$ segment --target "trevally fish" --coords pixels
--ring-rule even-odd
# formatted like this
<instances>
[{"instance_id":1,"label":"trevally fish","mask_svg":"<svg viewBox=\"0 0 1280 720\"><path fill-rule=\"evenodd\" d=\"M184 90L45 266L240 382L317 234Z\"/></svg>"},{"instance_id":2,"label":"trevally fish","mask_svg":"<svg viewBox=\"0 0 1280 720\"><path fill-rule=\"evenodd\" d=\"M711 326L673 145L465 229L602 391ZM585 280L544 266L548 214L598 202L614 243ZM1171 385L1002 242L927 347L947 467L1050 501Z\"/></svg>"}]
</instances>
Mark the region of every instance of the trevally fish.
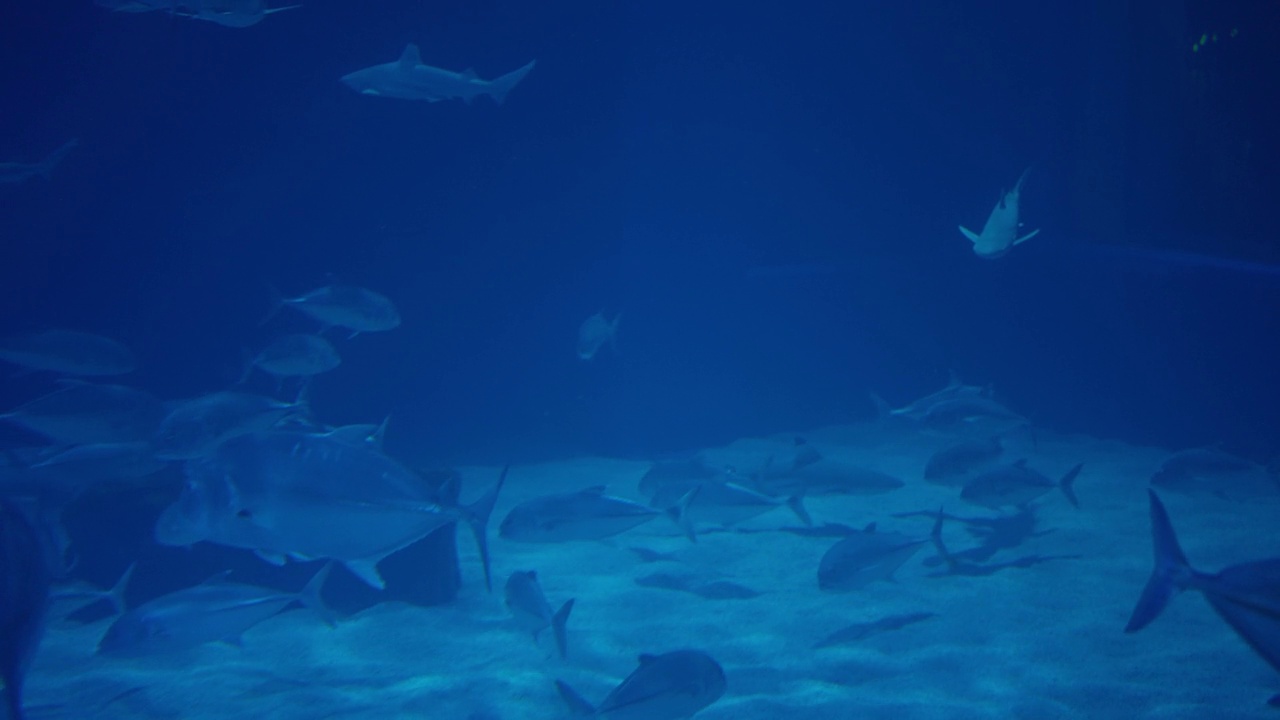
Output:
<instances>
[{"instance_id":1,"label":"trevally fish","mask_svg":"<svg viewBox=\"0 0 1280 720\"><path fill-rule=\"evenodd\" d=\"M131 351L116 340L86 332L57 329L49 329L39 332L0 339L0 359L32 370L82 376L110 376L126 374L136 369L136 359Z\"/></svg>"},{"instance_id":2,"label":"trevally fish","mask_svg":"<svg viewBox=\"0 0 1280 720\"><path fill-rule=\"evenodd\" d=\"M685 514L688 504L697 494L696 490L686 494L674 508L662 511L628 500L606 495L604 486L595 486L574 492L551 494L526 500L512 509L501 522L499 536L512 541L532 543L549 543L579 540L598 540L624 532L665 514L674 520L692 541L694 534Z\"/></svg>"},{"instance_id":3,"label":"trevally fish","mask_svg":"<svg viewBox=\"0 0 1280 720\"><path fill-rule=\"evenodd\" d=\"M49 563L49 555L39 532L26 512L8 498L0 498L0 677L4 682L8 716L15 720L24 719L23 690L25 677L43 636L49 603L52 569Z\"/></svg>"},{"instance_id":4,"label":"trevally fish","mask_svg":"<svg viewBox=\"0 0 1280 720\"><path fill-rule=\"evenodd\" d=\"M730 475L729 469L714 466L701 457L695 457L691 459L656 462L647 470L638 483L638 489L641 494L650 498L670 487L678 488L678 495L682 495L700 483L725 478Z\"/></svg>"},{"instance_id":5,"label":"trevally fish","mask_svg":"<svg viewBox=\"0 0 1280 720\"><path fill-rule=\"evenodd\" d=\"M972 242L974 254L985 259L995 259L1004 255L1017 245L1030 239L1039 233L1039 228L1019 237L1022 225L1019 218L1019 205L1021 188L1031 170L1027 167L1011 191L1004 193L991 212L980 233L975 234L963 226L958 227L962 234Z\"/></svg>"},{"instance_id":6,"label":"trevally fish","mask_svg":"<svg viewBox=\"0 0 1280 720\"><path fill-rule=\"evenodd\" d=\"M342 285L331 285L316 289L299 296L291 298L280 297L271 313L265 318L263 323L282 307L290 307L314 319L326 327L337 327L350 330L353 334L391 330L399 326L401 322L399 311L391 300L383 295L363 287Z\"/></svg>"},{"instance_id":7,"label":"trevally fish","mask_svg":"<svg viewBox=\"0 0 1280 720\"><path fill-rule=\"evenodd\" d=\"M1165 507L1155 492L1148 489L1154 550L1154 568L1125 628L1126 633L1138 632L1159 616L1175 593L1189 589L1200 592L1219 616L1272 668L1280 673L1280 557L1230 566L1216 573L1200 572L1190 565L1179 543ZM1269 699L1271 705L1280 707L1280 694Z\"/></svg>"},{"instance_id":8,"label":"trevally fish","mask_svg":"<svg viewBox=\"0 0 1280 720\"><path fill-rule=\"evenodd\" d=\"M43 159L34 163L6 162L0 163L0 184L14 184L21 183L38 176L49 179L53 171L78 143L77 139L72 139L51 153Z\"/></svg>"},{"instance_id":9,"label":"trevally fish","mask_svg":"<svg viewBox=\"0 0 1280 720\"><path fill-rule=\"evenodd\" d=\"M353 90L366 95L433 102L457 98L469 104L475 96L488 95L500 106L507 95L535 66L533 61L511 72L489 81L479 78L471 68L459 73L422 64L418 45L408 44L398 60L368 67L342 76L341 81Z\"/></svg>"},{"instance_id":10,"label":"trevally fish","mask_svg":"<svg viewBox=\"0 0 1280 720\"><path fill-rule=\"evenodd\" d=\"M961 498L971 503L994 509L1009 507L1022 507L1054 489L1058 488L1074 507L1079 507L1079 502L1074 490L1073 483L1083 467L1082 463L1073 467L1056 482L1028 466L1024 458L1013 463L992 468L980 474L965 484L961 491Z\"/></svg>"},{"instance_id":11,"label":"trevally fish","mask_svg":"<svg viewBox=\"0 0 1280 720\"><path fill-rule=\"evenodd\" d=\"M688 649L657 655L640 655L638 668L612 690L598 706L593 706L563 681L556 680L557 690L573 715L620 720L683 720L691 717L722 697L728 685L722 667L705 652Z\"/></svg>"},{"instance_id":12,"label":"trevally fish","mask_svg":"<svg viewBox=\"0 0 1280 720\"><path fill-rule=\"evenodd\" d=\"M834 544L821 558L818 570L818 585L821 590L831 592L855 591L879 580L891 580L894 572L911 558L929 539L918 539L895 533L878 531L873 522L860 532L853 533Z\"/></svg>"},{"instance_id":13,"label":"trevally fish","mask_svg":"<svg viewBox=\"0 0 1280 720\"><path fill-rule=\"evenodd\" d=\"M585 360L591 360L606 343L616 350L616 339L618 326L622 313L617 314L612 321L606 320L602 311L587 318L579 328L576 352L579 358Z\"/></svg>"},{"instance_id":14,"label":"trevally fish","mask_svg":"<svg viewBox=\"0 0 1280 720\"><path fill-rule=\"evenodd\" d=\"M572 598L564 602L558 610L553 611L540 586L535 571L516 571L509 576L504 591L506 605L520 627L533 634L535 642L543 629L551 628L560 658L567 658L566 623L575 602Z\"/></svg>"},{"instance_id":15,"label":"trevally fish","mask_svg":"<svg viewBox=\"0 0 1280 720\"><path fill-rule=\"evenodd\" d=\"M916 623L935 617L936 613L926 612L917 612L884 617L874 621L857 623L850 625L827 636L813 645L813 649L818 649L858 643L871 637L887 632L895 631Z\"/></svg>"},{"instance_id":16,"label":"trevally fish","mask_svg":"<svg viewBox=\"0 0 1280 720\"><path fill-rule=\"evenodd\" d=\"M486 525L507 471L483 497L468 506L445 506L439 503L422 477L374 448L323 435L284 431L245 434L222 443L213 454L186 462L186 486L180 498L161 513L155 529L156 540L162 545L185 546L204 541L251 550L268 562L281 564L288 559L331 559L342 564L369 585L380 590L385 585L376 567L385 557L412 544L437 529L460 520L470 526L479 547L487 586L490 578Z\"/></svg>"},{"instance_id":17,"label":"trevally fish","mask_svg":"<svg viewBox=\"0 0 1280 720\"><path fill-rule=\"evenodd\" d=\"M1150 481L1152 487L1185 494L1206 494L1233 501L1247 501L1269 498L1280 499L1280 480L1272 469L1213 447L1180 450L1165 459Z\"/></svg>"},{"instance_id":18,"label":"trevally fish","mask_svg":"<svg viewBox=\"0 0 1280 720\"><path fill-rule=\"evenodd\" d=\"M95 443L124 443L151 439L165 414L163 403L147 392L126 386L91 383L72 379L61 379L57 390L30 401L8 413L0 414L0 418L40 434L59 444L68 445Z\"/></svg>"},{"instance_id":19,"label":"trevally fish","mask_svg":"<svg viewBox=\"0 0 1280 720\"><path fill-rule=\"evenodd\" d=\"M939 485L961 485L975 473L989 467L997 461L1003 452L1003 446L998 438L993 437L979 440L964 440L938 450L928 459L924 472L924 481Z\"/></svg>"},{"instance_id":20,"label":"trevally fish","mask_svg":"<svg viewBox=\"0 0 1280 720\"><path fill-rule=\"evenodd\" d=\"M290 404L257 394L222 391L198 397L179 404L161 421L153 442L156 457L163 460L181 460L197 458L211 453L228 440L251 433L269 430L290 416L305 415L308 410L303 398Z\"/></svg>"},{"instance_id":21,"label":"trevally fish","mask_svg":"<svg viewBox=\"0 0 1280 720\"><path fill-rule=\"evenodd\" d=\"M707 480L688 487L675 484L668 484L659 489L650 500L650 505L656 509L677 506L683 497L696 488L696 493L689 502L685 511L693 524L703 522L725 527L729 527L785 505L806 525L811 525L812 521L803 503L803 495L794 495L784 500L776 499L736 483L714 480Z\"/></svg>"},{"instance_id":22,"label":"trevally fish","mask_svg":"<svg viewBox=\"0 0 1280 720\"><path fill-rule=\"evenodd\" d=\"M296 333L282 336L271 342L250 360L240 380L241 384L247 380L254 367L278 378L291 377L308 377L331 371L341 365L341 359L337 351L329 341L318 335Z\"/></svg>"},{"instance_id":23,"label":"trevally fish","mask_svg":"<svg viewBox=\"0 0 1280 720\"><path fill-rule=\"evenodd\" d=\"M321 599L321 590L331 568L326 563L299 593L286 593L256 586L226 582L220 576L204 583L164 595L123 613L109 627L97 646L99 654L115 657L136 657L183 650L216 641L237 642L245 631L279 613L295 602L315 611L331 626L334 621Z\"/></svg>"}]
</instances>

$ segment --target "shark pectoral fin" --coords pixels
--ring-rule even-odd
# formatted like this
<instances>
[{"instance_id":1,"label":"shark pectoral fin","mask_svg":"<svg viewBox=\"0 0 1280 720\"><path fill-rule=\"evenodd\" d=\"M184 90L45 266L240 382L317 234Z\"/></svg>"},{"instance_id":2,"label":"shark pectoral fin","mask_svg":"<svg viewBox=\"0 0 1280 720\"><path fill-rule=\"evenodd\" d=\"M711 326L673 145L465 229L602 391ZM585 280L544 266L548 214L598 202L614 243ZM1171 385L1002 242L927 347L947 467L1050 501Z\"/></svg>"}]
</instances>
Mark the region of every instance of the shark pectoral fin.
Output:
<instances>
[{"instance_id":1,"label":"shark pectoral fin","mask_svg":"<svg viewBox=\"0 0 1280 720\"><path fill-rule=\"evenodd\" d=\"M963 226L958 226L961 233L973 243L976 244L980 239L978 235L969 230Z\"/></svg>"},{"instance_id":2,"label":"shark pectoral fin","mask_svg":"<svg viewBox=\"0 0 1280 720\"><path fill-rule=\"evenodd\" d=\"M1032 238L1037 235L1040 231L1040 229L1037 229L1015 240L1013 244L1016 245L1020 244Z\"/></svg>"},{"instance_id":3,"label":"shark pectoral fin","mask_svg":"<svg viewBox=\"0 0 1280 720\"><path fill-rule=\"evenodd\" d=\"M420 53L417 45L412 43L407 45L399 59L397 64L401 71L410 71L421 64Z\"/></svg>"}]
</instances>

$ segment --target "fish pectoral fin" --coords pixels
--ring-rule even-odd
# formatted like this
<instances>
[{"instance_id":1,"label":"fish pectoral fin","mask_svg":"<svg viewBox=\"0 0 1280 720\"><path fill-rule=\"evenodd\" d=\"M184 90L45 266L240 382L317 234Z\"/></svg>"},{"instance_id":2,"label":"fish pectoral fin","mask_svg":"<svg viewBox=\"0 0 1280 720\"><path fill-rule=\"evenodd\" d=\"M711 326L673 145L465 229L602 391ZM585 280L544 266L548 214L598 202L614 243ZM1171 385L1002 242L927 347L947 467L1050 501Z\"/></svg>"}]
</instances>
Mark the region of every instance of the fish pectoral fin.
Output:
<instances>
[{"instance_id":1,"label":"fish pectoral fin","mask_svg":"<svg viewBox=\"0 0 1280 720\"><path fill-rule=\"evenodd\" d=\"M264 561L276 566L282 566L286 564L287 558L285 554L261 549L256 549L253 553Z\"/></svg>"},{"instance_id":2,"label":"fish pectoral fin","mask_svg":"<svg viewBox=\"0 0 1280 720\"><path fill-rule=\"evenodd\" d=\"M1032 238L1037 235L1040 231L1040 229L1036 229L1026 235L1016 239L1012 245L1017 245L1022 243Z\"/></svg>"},{"instance_id":3,"label":"fish pectoral fin","mask_svg":"<svg viewBox=\"0 0 1280 720\"><path fill-rule=\"evenodd\" d=\"M976 234L963 226L958 226L961 233L973 243L975 244L979 241L980 237Z\"/></svg>"},{"instance_id":4,"label":"fish pectoral fin","mask_svg":"<svg viewBox=\"0 0 1280 720\"><path fill-rule=\"evenodd\" d=\"M343 562L343 565L351 572L367 584L378 590L385 590L385 584L376 567L377 560L369 560L352 560Z\"/></svg>"}]
</instances>

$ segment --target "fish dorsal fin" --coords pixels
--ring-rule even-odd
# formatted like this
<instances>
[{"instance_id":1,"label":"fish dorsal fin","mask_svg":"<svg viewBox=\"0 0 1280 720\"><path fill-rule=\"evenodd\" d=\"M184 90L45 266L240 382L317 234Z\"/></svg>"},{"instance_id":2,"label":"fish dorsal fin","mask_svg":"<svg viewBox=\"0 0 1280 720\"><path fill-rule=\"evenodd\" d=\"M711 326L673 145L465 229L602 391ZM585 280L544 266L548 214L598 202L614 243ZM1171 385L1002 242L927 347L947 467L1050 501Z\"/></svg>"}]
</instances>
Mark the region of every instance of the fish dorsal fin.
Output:
<instances>
[{"instance_id":1,"label":"fish dorsal fin","mask_svg":"<svg viewBox=\"0 0 1280 720\"><path fill-rule=\"evenodd\" d=\"M871 522L866 525L863 530L864 533L872 533L876 532L877 526L876 522Z\"/></svg>"},{"instance_id":2,"label":"fish dorsal fin","mask_svg":"<svg viewBox=\"0 0 1280 720\"><path fill-rule=\"evenodd\" d=\"M412 43L407 45L398 61L399 70L411 70L421 64L420 52L418 46Z\"/></svg>"},{"instance_id":3,"label":"fish dorsal fin","mask_svg":"<svg viewBox=\"0 0 1280 720\"><path fill-rule=\"evenodd\" d=\"M656 655L645 653L647 654L641 654L638 659L640 666L644 666L654 662L658 659Z\"/></svg>"},{"instance_id":4,"label":"fish dorsal fin","mask_svg":"<svg viewBox=\"0 0 1280 720\"><path fill-rule=\"evenodd\" d=\"M477 74L473 68L468 67L460 73L461 77L467 80L474 80L478 78Z\"/></svg>"}]
</instances>

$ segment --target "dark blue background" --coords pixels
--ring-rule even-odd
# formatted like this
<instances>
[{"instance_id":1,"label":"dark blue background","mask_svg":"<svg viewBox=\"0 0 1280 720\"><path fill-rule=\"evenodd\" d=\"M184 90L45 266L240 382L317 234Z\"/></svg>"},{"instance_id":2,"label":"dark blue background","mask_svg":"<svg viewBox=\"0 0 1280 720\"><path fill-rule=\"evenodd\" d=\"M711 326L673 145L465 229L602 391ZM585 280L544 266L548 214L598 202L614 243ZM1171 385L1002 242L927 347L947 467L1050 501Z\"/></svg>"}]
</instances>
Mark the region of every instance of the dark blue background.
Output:
<instances>
[{"instance_id":1,"label":"dark blue background","mask_svg":"<svg viewBox=\"0 0 1280 720\"><path fill-rule=\"evenodd\" d=\"M374 421L391 412L390 450L418 462L522 460L580 451L643 456L870 416L869 389L897 402L937 388L952 369L968 382L993 383L1001 397L1045 427L1175 446L1217 442L1265 461L1280 425L1280 393L1274 380L1280 282L1271 205L1276 194L1274 10L1262 3L1132 3L1120 26L1093 19L1107 3L884 2L345 2L315 0L241 31L169 16L110 13L87 2L8 3L0 29L0 158L34 160L72 136L82 143L52 177L0 193L0 331L51 325L89 329L126 340L144 362L135 382L173 398L223 387L238 375L242 354L300 318L258 327L274 286L292 294L334 281L367 285L395 298L405 318L402 329L343 342L344 367L316 382L315 407L328 422ZM420 44L424 62L491 78L536 58L537 67L500 108L487 100L427 104L361 97L336 81L345 72L396 58L408 41ZM1022 216L1043 234L1000 261L979 261L954 226L980 227L993 202L1029 164ZM1250 146L1233 194L1213 189L1212 153L1197 142L1206 112L1227 122L1223 143ZM624 313L617 347L584 364L573 353L577 324L599 309ZM1084 167L1081 130L1090 116L1108 128L1105 178ZM1104 219L1082 202L1097 178L1124 193ZM41 390L31 377L0 387L7 405ZM1192 57L1193 38L1234 27L1242 32ZM1228 270L1177 252L1239 259L1263 266ZM1111 75L1112 104L1085 111L1099 81Z\"/></svg>"}]
</instances>

